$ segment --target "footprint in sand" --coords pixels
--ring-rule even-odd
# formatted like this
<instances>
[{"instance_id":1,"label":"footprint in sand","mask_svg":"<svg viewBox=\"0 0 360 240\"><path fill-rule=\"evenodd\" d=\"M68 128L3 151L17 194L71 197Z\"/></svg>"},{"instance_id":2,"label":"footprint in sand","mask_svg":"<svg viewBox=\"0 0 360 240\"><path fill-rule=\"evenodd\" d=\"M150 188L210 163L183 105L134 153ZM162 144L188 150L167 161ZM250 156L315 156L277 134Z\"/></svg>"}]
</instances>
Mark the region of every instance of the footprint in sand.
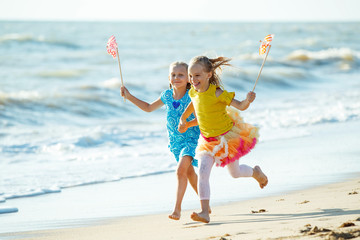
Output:
<instances>
[{"instance_id":1,"label":"footprint in sand","mask_svg":"<svg viewBox=\"0 0 360 240\"><path fill-rule=\"evenodd\" d=\"M320 228L316 226L315 225L312 229L310 224L305 225L306 229L300 230L301 233L304 233L308 235L313 235L318 233L331 232L331 230L329 229L324 228Z\"/></svg>"},{"instance_id":2,"label":"footprint in sand","mask_svg":"<svg viewBox=\"0 0 360 240\"><path fill-rule=\"evenodd\" d=\"M347 222L343 223L343 224L339 226L341 228L355 226L355 224L351 222Z\"/></svg>"},{"instance_id":3,"label":"footprint in sand","mask_svg":"<svg viewBox=\"0 0 360 240\"><path fill-rule=\"evenodd\" d=\"M254 213L261 213L268 212L264 209L261 209L257 211L252 210L251 212Z\"/></svg>"}]
</instances>

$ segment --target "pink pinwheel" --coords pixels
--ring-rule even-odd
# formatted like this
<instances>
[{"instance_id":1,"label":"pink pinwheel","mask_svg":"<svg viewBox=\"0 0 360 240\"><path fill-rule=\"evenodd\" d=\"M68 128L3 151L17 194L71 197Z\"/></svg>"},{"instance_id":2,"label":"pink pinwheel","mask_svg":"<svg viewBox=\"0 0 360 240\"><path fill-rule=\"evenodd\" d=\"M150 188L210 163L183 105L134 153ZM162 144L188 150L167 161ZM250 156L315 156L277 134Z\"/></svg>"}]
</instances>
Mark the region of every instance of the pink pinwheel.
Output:
<instances>
[{"instance_id":1,"label":"pink pinwheel","mask_svg":"<svg viewBox=\"0 0 360 240\"><path fill-rule=\"evenodd\" d=\"M118 46L116 41L115 36L111 36L108 41L107 44L106 49L107 47L107 52L115 58L117 57L118 59L119 68L120 72L121 81L121 85L124 86L122 74L120 60L118 50ZM124 96L124 101L126 101L125 98Z\"/></svg>"},{"instance_id":2,"label":"pink pinwheel","mask_svg":"<svg viewBox=\"0 0 360 240\"><path fill-rule=\"evenodd\" d=\"M116 41L115 36L111 36L108 41L107 44L107 51L109 54L113 56L113 58L116 58L117 54L117 49L118 47Z\"/></svg>"}]
</instances>

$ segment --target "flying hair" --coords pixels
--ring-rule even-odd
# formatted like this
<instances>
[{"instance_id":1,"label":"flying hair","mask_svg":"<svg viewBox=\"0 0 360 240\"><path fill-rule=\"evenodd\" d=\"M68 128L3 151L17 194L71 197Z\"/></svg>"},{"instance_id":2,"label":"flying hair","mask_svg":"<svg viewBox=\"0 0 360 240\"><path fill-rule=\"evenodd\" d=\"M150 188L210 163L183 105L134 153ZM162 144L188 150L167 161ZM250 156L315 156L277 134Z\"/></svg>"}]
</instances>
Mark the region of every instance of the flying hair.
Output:
<instances>
[{"instance_id":1,"label":"flying hair","mask_svg":"<svg viewBox=\"0 0 360 240\"><path fill-rule=\"evenodd\" d=\"M223 87L220 77L222 70L222 66L232 66L232 65L228 63L231 61L231 58L223 57L219 57L211 59L205 56L198 56L194 58L190 61L190 65L197 64L197 63L202 64L203 67L205 72L209 72L213 73L209 80L210 83L213 84L218 87Z\"/></svg>"}]
</instances>

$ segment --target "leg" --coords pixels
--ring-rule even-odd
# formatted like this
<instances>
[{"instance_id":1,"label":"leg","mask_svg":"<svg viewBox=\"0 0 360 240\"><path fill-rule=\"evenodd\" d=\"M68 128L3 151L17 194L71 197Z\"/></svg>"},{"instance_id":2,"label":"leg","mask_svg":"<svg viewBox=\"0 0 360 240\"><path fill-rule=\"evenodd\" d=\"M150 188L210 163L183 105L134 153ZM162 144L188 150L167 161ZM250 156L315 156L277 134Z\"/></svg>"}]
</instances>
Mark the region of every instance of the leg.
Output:
<instances>
[{"instance_id":1,"label":"leg","mask_svg":"<svg viewBox=\"0 0 360 240\"><path fill-rule=\"evenodd\" d=\"M187 185L187 174L189 166L191 166L192 157L188 156L183 156L180 160L178 164L177 171L177 177L178 181L177 192L175 208L173 212L169 217L171 219L175 220L179 220L181 215L181 205L185 192Z\"/></svg>"},{"instance_id":2,"label":"leg","mask_svg":"<svg viewBox=\"0 0 360 240\"><path fill-rule=\"evenodd\" d=\"M210 221L209 212L210 190L210 186L209 181L211 170L213 166L214 162L214 158L212 156L208 155L203 155L200 160L199 177L199 191L201 206L201 212L197 213L194 212L191 216L191 218L195 221L199 221L207 223Z\"/></svg>"},{"instance_id":3,"label":"leg","mask_svg":"<svg viewBox=\"0 0 360 240\"><path fill-rule=\"evenodd\" d=\"M253 175L253 168L250 167L244 164L240 165L239 164L239 160L237 160L233 162L228 164L227 167L230 174L233 178L246 177L252 177Z\"/></svg>"},{"instance_id":4,"label":"leg","mask_svg":"<svg viewBox=\"0 0 360 240\"><path fill-rule=\"evenodd\" d=\"M256 180L257 180L260 186L260 188L264 188L268 183L268 179L266 175L264 174L259 166L255 166L253 172L254 172L252 177Z\"/></svg>"},{"instance_id":5,"label":"leg","mask_svg":"<svg viewBox=\"0 0 360 240\"><path fill-rule=\"evenodd\" d=\"M230 175L235 178L244 177L252 177L256 180L257 180L261 188L263 188L267 185L268 181L267 176L264 174L259 166L254 166L256 167L252 168L244 164L240 165L239 164L239 160L237 160L227 165Z\"/></svg>"},{"instance_id":6,"label":"leg","mask_svg":"<svg viewBox=\"0 0 360 240\"><path fill-rule=\"evenodd\" d=\"M195 171L193 166L191 164L188 168L187 175L188 180L190 184L196 193L197 195L198 193L197 185L198 179L198 177Z\"/></svg>"},{"instance_id":7,"label":"leg","mask_svg":"<svg viewBox=\"0 0 360 240\"><path fill-rule=\"evenodd\" d=\"M197 195L198 193L198 188L197 190L198 181L198 177L195 171L193 166L191 164L188 169L188 178L189 182L193 188L196 193ZM211 209L209 206L209 214L211 214Z\"/></svg>"}]
</instances>

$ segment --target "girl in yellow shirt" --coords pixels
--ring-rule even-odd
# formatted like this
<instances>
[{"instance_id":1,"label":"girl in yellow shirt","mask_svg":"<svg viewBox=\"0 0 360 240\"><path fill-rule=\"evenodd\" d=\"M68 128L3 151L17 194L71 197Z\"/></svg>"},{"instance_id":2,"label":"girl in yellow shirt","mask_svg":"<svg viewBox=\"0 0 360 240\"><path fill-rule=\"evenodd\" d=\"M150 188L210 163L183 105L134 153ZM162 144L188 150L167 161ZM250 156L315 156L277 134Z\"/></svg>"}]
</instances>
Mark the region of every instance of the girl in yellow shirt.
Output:
<instances>
[{"instance_id":1,"label":"girl in yellow shirt","mask_svg":"<svg viewBox=\"0 0 360 240\"><path fill-rule=\"evenodd\" d=\"M179 125L179 131L184 132L190 125L186 120L191 113L195 112L202 137L198 140L197 154L200 160L199 177L199 193L202 211L198 213L194 213L190 216L193 220L207 223L210 221L209 212L210 189L209 180L211 170L214 163L218 166L227 166L231 176L235 178L242 177L253 177L258 181L261 188L265 187L269 181L258 165L253 168L243 164L239 166L239 158L247 154L255 146L258 141L258 128L244 122L235 108L241 110L246 110L255 99L256 96L254 92L249 92L245 100L241 101L234 99L235 93L220 89L221 83L217 70L221 70L221 66L229 65L230 58L219 57L215 59L210 59L205 56L199 56L192 59L189 66L189 76L192 86L189 92L191 102L181 117Z\"/></svg>"}]
</instances>

